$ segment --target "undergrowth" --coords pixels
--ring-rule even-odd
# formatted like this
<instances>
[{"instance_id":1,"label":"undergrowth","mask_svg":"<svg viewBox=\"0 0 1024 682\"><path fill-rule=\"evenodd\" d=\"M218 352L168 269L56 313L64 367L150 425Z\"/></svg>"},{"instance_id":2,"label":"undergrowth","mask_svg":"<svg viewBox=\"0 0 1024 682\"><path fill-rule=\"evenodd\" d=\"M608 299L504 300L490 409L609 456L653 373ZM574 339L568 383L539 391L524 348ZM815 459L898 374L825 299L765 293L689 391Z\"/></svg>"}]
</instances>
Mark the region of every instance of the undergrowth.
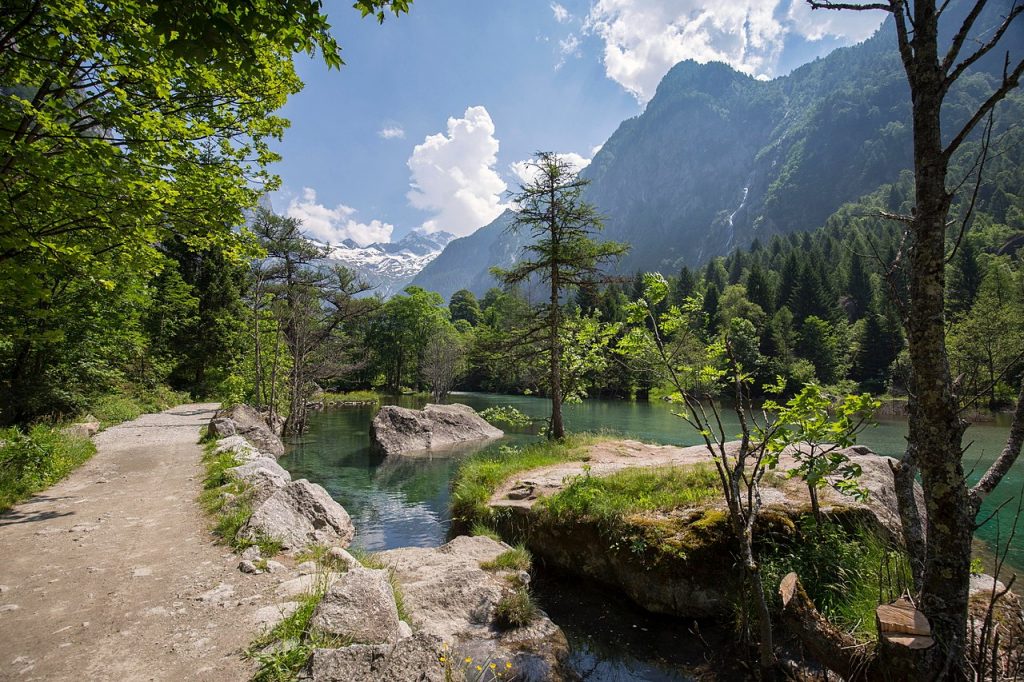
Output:
<instances>
[{"instance_id":1,"label":"undergrowth","mask_svg":"<svg viewBox=\"0 0 1024 682\"><path fill-rule=\"evenodd\" d=\"M14 427L0 430L0 505L0 512L61 480L95 453L96 447L89 439L64 433L59 427L37 424L26 432Z\"/></svg>"},{"instance_id":2,"label":"undergrowth","mask_svg":"<svg viewBox=\"0 0 1024 682\"><path fill-rule=\"evenodd\" d=\"M379 403L383 395L373 390L358 390L338 393L325 392L321 398L325 406L347 403Z\"/></svg>"},{"instance_id":3,"label":"undergrowth","mask_svg":"<svg viewBox=\"0 0 1024 682\"><path fill-rule=\"evenodd\" d=\"M117 392L97 397L90 402L89 413L97 419L104 428L126 421L130 421L146 413L161 411L190 400L188 393L175 391L165 386L159 386L152 388L143 388L132 385L126 385Z\"/></svg>"},{"instance_id":4,"label":"undergrowth","mask_svg":"<svg viewBox=\"0 0 1024 682\"><path fill-rule=\"evenodd\" d=\"M529 571L532 566L532 555L524 545L520 544L515 547L502 553L492 560L481 562L480 567L485 570L492 571L506 570L521 571Z\"/></svg>"}]
</instances>

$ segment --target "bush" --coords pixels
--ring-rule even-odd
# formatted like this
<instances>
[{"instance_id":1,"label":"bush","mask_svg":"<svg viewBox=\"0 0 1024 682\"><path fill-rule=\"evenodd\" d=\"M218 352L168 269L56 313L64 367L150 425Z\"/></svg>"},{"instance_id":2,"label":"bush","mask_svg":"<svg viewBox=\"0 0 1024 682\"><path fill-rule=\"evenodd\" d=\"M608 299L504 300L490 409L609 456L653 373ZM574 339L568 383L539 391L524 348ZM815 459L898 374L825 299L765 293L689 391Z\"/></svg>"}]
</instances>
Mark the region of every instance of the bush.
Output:
<instances>
[{"instance_id":1,"label":"bush","mask_svg":"<svg viewBox=\"0 0 1024 682\"><path fill-rule=\"evenodd\" d=\"M35 425L26 433L16 428L0 429L0 488L0 510L4 510L35 493L48 487L61 480L95 453L95 445L87 438L72 436L62 432L59 428L45 425Z\"/></svg>"}]
</instances>

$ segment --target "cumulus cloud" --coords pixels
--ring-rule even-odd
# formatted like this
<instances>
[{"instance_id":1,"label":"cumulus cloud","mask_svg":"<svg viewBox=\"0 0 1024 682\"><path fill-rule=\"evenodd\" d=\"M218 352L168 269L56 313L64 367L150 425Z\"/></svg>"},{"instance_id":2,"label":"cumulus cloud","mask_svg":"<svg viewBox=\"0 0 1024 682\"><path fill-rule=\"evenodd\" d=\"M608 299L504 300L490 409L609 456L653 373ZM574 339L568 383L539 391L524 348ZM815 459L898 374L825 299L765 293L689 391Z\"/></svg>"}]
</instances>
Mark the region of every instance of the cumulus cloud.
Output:
<instances>
[{"instance_id":1,"label":"cumulus cloud","mask_svg":"<svg viewBox=\"0 0 1024 682\"><path fill-rule=\"evenodd\" d=\"M557 2L552 2L550 6L553 13L554 17L558 23L566 23L571 20L572 16L566 8Z\"/></svg>"},{"instance_id":2,"label":"cumulus cloud","mask_svg":"<svg viewBox=\"0 0 1024 682\"><path fill-rule=\"evenodd\" d=\"M401 126L393 125L387 126L380 129L377 134L384 139L405 139L405 131Z\"/></svg>"},{"instance_id":3,"label":"cumulus cloud","mask_svg":"<svg viewBox=\"0 0 1024 682\"><path fill-rule=\"evenodd\" d=\"M428 136L423 143L416 146L407 164L411 172L411 190L406 195L412 206L435 214L420 227L425 232L447 231L462 236L472 232L496 218L507 207L500 201L506 185L494 168L499 147L493 122L486 108L482 106L468 107L462 118L448 118L446 132Z\"/></svg>"},{"instance_id":4,"label":"cumulus cloud","mask_svg":"<svg viewBox=\"0 0 1024 682\"><path fill-rule=\"evenodd\" d=\"M509 165L509 168L513 174L522 185L527 185L531 183L536 179L538 171L535 158L514 162ZM556 155L559 159L569 163L577 174L590 163L591 159L574 152L558 153ZM595 147L595 152L599 148Z\"/></svg>"},{"instance_id":5,"label":"cumulus cloud","mask_svg":"<svg viewBox=\"0 0 1024 682\"><path fill-rule=\"evenodd\" d=\"M759 78L772 78L788 34L794 33L808 40L834 36L850 43L863 39L876 29L886 14L882 12L852 13L834 12L826 18L823 12L810 13L803 0L736 0L726 3L713 3L706 0L596 0L586 20L585 29L603 39L606 74L644 103L652 97L661 78L676 63L690 58L698 62L721 61L740 71Z\"/></svg>"},{"instance_id":6,"label":"cumulus cloud","mask_svg":"<svg viewBox=\"0 0 1024 682\"><path fill-rule=\"evenodd\" d=\"M311 238L325 243L336 244L346 239L350 239L361 246L365 246L375 242L389 242L394 226L376 219L364 224L352 218L356 212L354 208L341 204L331 208L319 203L314 189L305 187L300 196L292 198L286 211L287 216L301 221L304 232Z\"/></svg>"}]
</instances>

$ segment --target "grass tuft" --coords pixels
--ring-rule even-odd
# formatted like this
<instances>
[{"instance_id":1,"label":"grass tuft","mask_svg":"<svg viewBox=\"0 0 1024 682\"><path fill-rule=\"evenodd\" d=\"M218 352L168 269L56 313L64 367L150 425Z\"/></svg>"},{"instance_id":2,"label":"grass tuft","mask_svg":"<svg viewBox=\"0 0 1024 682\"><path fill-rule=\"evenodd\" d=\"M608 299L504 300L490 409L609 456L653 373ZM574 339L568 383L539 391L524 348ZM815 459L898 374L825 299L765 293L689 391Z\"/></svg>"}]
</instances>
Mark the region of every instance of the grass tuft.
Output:
<instances>
[{"instance_id":1,"label":"grass tuft","mask_svg":"<svg viewBox=\"0 0 1024 682\"><path fill-rule=\"evenodd\" d=\"M495 541L499 542L503 541L501 537L494 529L482 522L477 521L470 527L469 535L475 537L487 537Z\"/></svg>"},{"instance_id":2,"label":"grass tuft","mask_svg":"<svg viewBox=\"0 0 1024 682\"><path fill-rule=\"evenodd\" d=\"M509 629L521 627L528 625L537 617L538 610L528 589L523 586L512 590L500 599L495 608L495 625L501 629Z\"/></svg>"},{"instance_id":3,"label":"grass tuft","mask_svg":"<svg viewBox=\"0 0 1024 682\"><path fill-rule=\"evenodd\" d=\"M480 563L480 567L485 570L492 571L508 570L511 571L529 571L532 566L532 555L524 545L520 544L515 547L499 555L493 560Z\"/></svg>"}]
</instances>

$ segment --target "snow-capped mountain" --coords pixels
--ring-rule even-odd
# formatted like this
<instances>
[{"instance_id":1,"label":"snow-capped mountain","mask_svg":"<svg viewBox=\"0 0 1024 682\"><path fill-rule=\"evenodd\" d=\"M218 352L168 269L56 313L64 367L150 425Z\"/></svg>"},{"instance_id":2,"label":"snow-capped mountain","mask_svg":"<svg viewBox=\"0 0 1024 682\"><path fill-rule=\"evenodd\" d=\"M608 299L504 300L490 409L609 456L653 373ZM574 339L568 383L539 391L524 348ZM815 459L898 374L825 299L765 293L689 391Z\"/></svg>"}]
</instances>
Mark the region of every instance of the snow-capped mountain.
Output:
<instances>
[{"instance_id":1,"label":"snow-capped mountain","mask_svg":"<svg viewBox=\"0 0 1024 682\"><path fill-rule=\"evenodd\" d=\"M389 297L401 291L426 265L437 257L449 242L455 239L455 235L442 231L428 234L412 232L398 241L389 243L376 243L363 247L348 239L339 244L329 246L330 250L327 260L347 267L358 273L364 281L375 287L374 292Z\"/></svg>"}]
</instances>

